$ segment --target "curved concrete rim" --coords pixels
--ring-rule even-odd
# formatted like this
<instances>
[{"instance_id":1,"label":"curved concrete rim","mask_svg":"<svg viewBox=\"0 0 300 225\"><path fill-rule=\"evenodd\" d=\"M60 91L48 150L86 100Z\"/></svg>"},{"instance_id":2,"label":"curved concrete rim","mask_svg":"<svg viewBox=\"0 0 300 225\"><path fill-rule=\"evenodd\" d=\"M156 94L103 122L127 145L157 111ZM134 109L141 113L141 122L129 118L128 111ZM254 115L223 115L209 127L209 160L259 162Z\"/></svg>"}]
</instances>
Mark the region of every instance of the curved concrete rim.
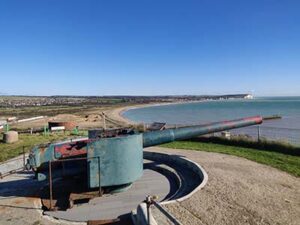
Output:
<instances>
[{"instance_id":1,"label":"curved concrete rim","mask_svg":"<svg viewBox=\"0 0 300 225\"><path fill-rule=\"evenodd\" d=\"M172 200L160 203L163 205L170 204L171 204L175 202L181 202L185 200L190 198L193 195L200 190L207 184L208 180L208 176L205 170L200 165L196 163L191 160L187 159L184 160L186 160L198 167L199 171L201 171L203 178L202 182L191 192L188 194L187 195L175 200Z\"/></svg>"},{"instance_id":2,"label":"curved concrete rim","mask_svg":"<svg viewBox=\"0 0 300 225\"><path fill-rule=\"evenodd\" d=\"M207 183L208 179L208 176L205 170L197 163L189 159L183 157L170 155L168 154L163 153L151 152L144 151L144 158L145 158L153 156L159 158L165 158L167 161L175 163L178 165L181 165L187 167L192 170L202 178L202 182L195 188L191 192L184 196L174 200L166 201L158 203L158 205L165 205L183 201L188 199L189 198L198 191L202 189ZM150 210L149 216L147 213L146 207L146 203L141 203L137 208L136 210L132 212L132 219L134 224L137 225L147 225L149 220L151 221L151 224L156 225L158 224ZM173 218L177 223L181 225L180 221L178 221L174 216Z\"/></svg>"},{"instance_id":3,"label":"curved concrete rim","mask_svg":"<svg viewBox=\"0 0 300 225\"><path fill-rule=\"evenodd\" d=\"M152 152L144 151L144 159L146 155L146 158L150 156L151 157L150 155L153 155L159 158L165 158L167 157L169 162L170 161L176 163L176 164L186 166L191 169L202 178L202 182L192 191L186 195L177 199L166 201L160 202L161 205L171 204L177 202L181 202L189 198L198 191L200 190L207 184L208 180L208 176L205 170L197 163L189 159L183 157L175 156L163 153ZM180 160L177 159L180 158Z\"/></svg>"}]
</instances>

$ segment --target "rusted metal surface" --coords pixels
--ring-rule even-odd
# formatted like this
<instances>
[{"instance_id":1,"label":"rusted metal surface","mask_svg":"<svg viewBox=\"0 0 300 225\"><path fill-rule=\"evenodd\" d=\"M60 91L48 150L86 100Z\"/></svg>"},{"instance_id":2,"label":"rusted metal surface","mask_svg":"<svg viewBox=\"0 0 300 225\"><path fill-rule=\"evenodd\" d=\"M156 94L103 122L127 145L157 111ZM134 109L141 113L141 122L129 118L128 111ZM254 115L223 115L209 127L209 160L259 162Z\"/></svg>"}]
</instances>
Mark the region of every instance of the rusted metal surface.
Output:
<instances>
[{"instance_id":1,"label":"rusted metal surface","mask_svg":"<svg viewBox=\"0 0 300 225\"><path fill-rule=\"evenodd\" d=\"M136 132L131 128L126 128L122 127L124 128L105 129L97 129L89 130L88 135L90 139L105 138L117 137L119 136L133 134Z\"/></svg>"},{"instance_id":2,"label":"rusted metal surface","mask_svg":"<svg viewBox=\"0 0 300 225\"><path fill-rule=\"evenodd\" d=\"M55 158L59 159L64 158L72 157L77 156L82 156L86 155L87 151L87 146L88 142L91 142L88 140L83 140L85 141L80 141L68 143L61 145L55 146L54 149Z\"/></svg>"},{"instance_id":3,"label":"rusted metal surface","mask_svg":"<svg viewBox=\"0 0 300 225\"><path fill-rule=\"evenodd\" d=\"M118 219L108 220L91 220L87 222L87 225L133 225L133 223L131 219L132 218L127 217L127 218Z\"/></svg>"},{"instance_id":4,"label":"rusted metal surface","mask_svg":"<svg viewBox=\"0 0 300 225\"><path fill-rule=\"evenodd\" d=\"M114 219L116 220L92 220L87 222L87 225L106 225L118 222L120 221L118 220Z\"/></svg>"},{"instance_id":5,"label":"rusted metal surface","mask_svg":"<svg viewBox=\"0 0 300 225\"><path fill-rule=\"evenodd\" d=\"M82 203L86 203L87 202L91 199L97 197L102 196L103 192L103 189L101 189L97 191L90 191L79 193L70 193L69 202L69 208L72 208L74 205Z\"/></svg>"}]
</instances>

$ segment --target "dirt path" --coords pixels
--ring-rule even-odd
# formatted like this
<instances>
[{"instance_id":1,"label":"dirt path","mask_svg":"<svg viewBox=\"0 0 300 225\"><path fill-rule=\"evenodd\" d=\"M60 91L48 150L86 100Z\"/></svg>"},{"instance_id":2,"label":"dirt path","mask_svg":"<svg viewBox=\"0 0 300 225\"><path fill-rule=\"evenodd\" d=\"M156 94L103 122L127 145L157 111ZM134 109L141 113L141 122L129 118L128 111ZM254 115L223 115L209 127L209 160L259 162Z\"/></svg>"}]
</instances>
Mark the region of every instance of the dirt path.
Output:
<instances>
[{"instance_id":1,"label":"dirt path","mask_svg":"<svg viewBox=\"0 0 300 225\"><path fill-rule=\"evenodd\" d=\"M185 225L194 224L204 225L247 224L296 225L300 224L300 179L279 170L238 157L215 153L200 152L188 150L178 150L153 147L146 150L163 152L171 154L176 154L185 156L197 162L205 169L208 174L208 182L206 186L189 199L181 203L172 204L167 206L167 209Z\"/></svg>"}]
</instances>

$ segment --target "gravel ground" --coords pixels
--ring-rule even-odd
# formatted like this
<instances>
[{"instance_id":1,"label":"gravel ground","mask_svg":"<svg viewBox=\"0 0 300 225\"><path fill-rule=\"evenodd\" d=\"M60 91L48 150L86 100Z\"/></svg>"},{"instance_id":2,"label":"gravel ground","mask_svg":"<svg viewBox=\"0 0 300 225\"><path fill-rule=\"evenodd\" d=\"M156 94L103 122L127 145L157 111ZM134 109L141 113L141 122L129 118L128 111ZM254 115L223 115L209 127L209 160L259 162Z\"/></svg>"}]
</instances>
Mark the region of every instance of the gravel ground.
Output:
<instances>
[{"instance_id":1,"label":"gravel ground","mask_svg":"<svg viewBox=\"0 0 300 225\"><path fill-rule=\"evenodd\" d=\"M154 147L146 149L148 150L180 155L185 156L200 164L205 169L208 174L208 182L206 186L189 199L179 203L168 205L165 208L170 212L185 225L195 224L200 225L249 224L296 225L300 224L300 179L273 168L244 159L238 157L221 154L186 150L178 150Z\"/></svg>"}]
</instances>

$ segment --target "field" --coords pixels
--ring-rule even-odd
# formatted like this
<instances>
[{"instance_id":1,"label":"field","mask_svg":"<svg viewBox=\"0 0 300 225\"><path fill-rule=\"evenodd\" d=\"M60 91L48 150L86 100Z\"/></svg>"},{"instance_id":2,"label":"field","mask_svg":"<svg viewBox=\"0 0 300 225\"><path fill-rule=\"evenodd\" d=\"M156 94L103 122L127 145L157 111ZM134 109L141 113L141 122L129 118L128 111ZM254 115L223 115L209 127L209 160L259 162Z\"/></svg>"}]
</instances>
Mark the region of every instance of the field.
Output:
<instances>
[{"instance_id":1,"label":"field","mask_svg":"<svg viewBox=\"0 0 300 225\"><path fill-rule=\"evenodd\" d=\"M91 111L100 110L105 110L114 107L122 106L122 104L113 104L111 105L103 106L89 105L67 106L68 105L52 106L41 106L37 107L37 106L22 107L11 109L13 108L0 108L0 115L3 117L15 116L19 118L24 118L38 116L54 116L58 114L69 114L82 115Z\"/></svg>"},{"instance_id":2,"label":"field","mask_svg":"<svg viewBox=\"0 0 300 225\"><path fill-rule=\"evenodd\" d=\"M92 128L97 128L102 127L103 123L102 112L106 112L125 105L130 105L130 103L123 103L118 99L104 99L98 104L68 105L64 105L30 106L14 107L16 108L6 107L0 107L0 116L4 119L15 116L19 119L40 116L46 116L46 118L44 119L22 123L18 123L10 124L10 130L27 131L31 128L38 129L43 129L44 126L48 124L48 121L72 121L76 123L81 131L78 135L87 135L87 129ZM19 133L19 142L12 144L6 144L2 142L2 130L0 130L0 162L1 162L19 155L23 153L23 146L25 147L25 151L28 152L34 145L77 137L68 132L51 133L47 136L42 135L44 133L28 134ZM28 99L32 101L36 100L40 101L41 98L31 98L27 97L23 99L20 97L7 97L11 101L28 101ZM117 121L109 117L106 122L107 129L108 128L119 126ZM2 96L2 99L7 98Z\"/></svg>"}]
</instances>

